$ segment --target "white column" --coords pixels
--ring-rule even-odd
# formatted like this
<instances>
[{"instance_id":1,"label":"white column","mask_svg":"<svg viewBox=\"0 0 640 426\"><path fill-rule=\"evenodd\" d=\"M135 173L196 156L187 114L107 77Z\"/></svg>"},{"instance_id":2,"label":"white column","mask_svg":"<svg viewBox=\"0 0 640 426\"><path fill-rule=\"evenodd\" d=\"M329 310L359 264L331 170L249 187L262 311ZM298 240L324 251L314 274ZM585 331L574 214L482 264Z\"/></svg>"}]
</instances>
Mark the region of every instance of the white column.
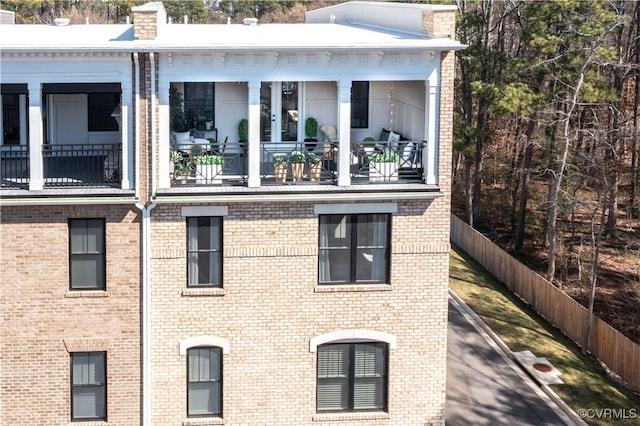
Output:
<instances>
[{"instance_id":1,"label":"white column","mask_svg":"<svg viewBox=\"0 0 640 426\"><path fill-rule=\"evenodd\" d=\"M159 83L158 92L158 131L159 151L158 155L159 161L158 171L159 175L159 188L170 188L170 182L170 118L169 95L169 84Z\"/></svg>"},{"instance_id":2,"label":"white column","mask_svg":"<svg viewBox=\"0 0 640 426\"><path fill-rule=\"evenodd\" d=\"M437 78L434 76L426 81L426 100L427 114L426 127L427 143L426 152L423 152L423 159L425 184L438 185L438 163L439 141L439 88Z\"/></svg>"},{"instance_id":3,"label":"white column","mask_svg":"<svg viewBox=\"0 0 640 426\"><path fill-rule=\"evenodd\" d=\"M248 84L248 97L249 101L248 108L249 135L248 148L248 187L261 187L260 172L260 159L261 155L260 148L260 81L250 81Z\"/></svg>"},{"instance_id":4,"label":"white column","mask_svg":"<svg viewBox=\"0 0 640 426\"><path fill-rule=\"evenodd\" d=\"M338 154L338 186L347 186L351 184L350 173L350 139L351 117L351 80L338 82L338 129L337 129L339 145Z\"/></svg>"},{"instance_id":5,"label":"white column","mask_svg":"<svg viewBox=\"0 0 640 426\"><path fill-rule=\"evenodd\" d=\"M131 184L133 180L132 172L133 168L132 141L135 139L130 136L134 133L131 126L132 120L132 88L130 84L122 84L121 88L122 92L121 97L120 123L121 129L121 141L122 147L121 156L121 168L120 172L122 189L131 189Z\"/></svg>"},{"instance_id":6,"label":"white column","mask_svg":"<svg viewBox=\"0 0 640 426\"><path fill-rule=\"evenodd\" d=\"M42 190L44 185L43 174L43 158L42 156L43 130L41 104L42 95L40 82L31 82L28 84L29 96L29 151L30 177L29 190Z\"/></svg>"}]
</instances>

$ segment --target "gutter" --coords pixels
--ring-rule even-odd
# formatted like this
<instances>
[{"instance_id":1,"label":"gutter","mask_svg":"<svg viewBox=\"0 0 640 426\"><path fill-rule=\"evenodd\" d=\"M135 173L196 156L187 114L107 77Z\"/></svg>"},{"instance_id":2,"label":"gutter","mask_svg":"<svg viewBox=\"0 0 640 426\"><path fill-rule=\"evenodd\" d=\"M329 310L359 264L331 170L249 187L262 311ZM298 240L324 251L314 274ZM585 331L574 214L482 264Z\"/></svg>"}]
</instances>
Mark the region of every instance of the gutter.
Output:
<instances>
[{"instance_id":1,"label":"gutter","mask_svg":"<svg viewBox=\"0 0 640 426\"><path fill-rule=\"evenodd\" d=\"M154 200L156 193L156 173L157 165L155 153L156 149L156 123L155 116L156 118L155 108L156 104L155 99L156 84L155 83L156 76L155 63L155 55L154 51L149 53L150 58L151 76L151 142L151 161L152 165L151 188L151 199Z\"/></svg>"},{"instance_id":2,"label":"gutter","mask_svg":"<svg viewBox=\"0 0 640 426\"><path fill-rule=\"evenodd\" d=\"M143 368L142 375L143 390L142 403L142 424L145 426L151 426L151 350L150 327L151 297L150 293L151 289L150 263L151 259L151 250L150 227L151 211L156 207L156 203L151 203L146 206L136 202L136 207L141 211L142 215L142 304L142 346L143 350L142 359Z\"/></svg>"},{"instance_id":3,"label":"gutter","mask_svg":"<svg viewBox=\"0 0 640 426\"><path fill-rule=\"evenodd\" d=\"M140 122L139 112L140 110L140 87L139 64L138 52L133 52L134 65L135 83L135 128L134 132L135 134L136 157L139 157ZM140 159L133 157L136 159L135 176L135 199L139 201L140 195Z\"/></svg>"}]
</instances>

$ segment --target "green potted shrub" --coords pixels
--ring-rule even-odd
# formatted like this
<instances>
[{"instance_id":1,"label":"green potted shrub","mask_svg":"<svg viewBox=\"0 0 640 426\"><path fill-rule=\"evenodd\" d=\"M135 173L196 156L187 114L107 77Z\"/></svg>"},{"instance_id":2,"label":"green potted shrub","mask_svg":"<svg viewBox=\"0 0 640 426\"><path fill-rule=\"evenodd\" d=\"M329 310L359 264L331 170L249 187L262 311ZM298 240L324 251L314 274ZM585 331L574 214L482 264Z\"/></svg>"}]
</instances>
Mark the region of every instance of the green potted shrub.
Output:
<instances>
[{"instance_id":1,"label":"green potted shrub","mask_svg":"<svg viewBox=\"0 0 640 426\"><path fill-rule=\"evenodd\" d=\"M306 154L307 161L309 164L309 177L310 181L315 182L319 181L321 176L322 166L322 156L312 152Z\"/></svg>"},{"instance_id":2,"label":"green potted shrub","mask_svg":"<svg viewBox=\"0 0 640 426\"><path fill-rule=\"evenodd\" d=\"M314 150L317 144L317 138L318 124L317 120L313 117L308 117L305 121L305 134L306 138L304 140L307 151L310 152Z\"/></svg>"},{"instance_id":3,"label":"green potted shrub","mask_svg":"<svg viewBox=\"0 0 640 426\"><path fill-rule=\"evenodd\" d=\"M213 122L212 115L210 111L205 111L204 120L205 130L211 130L213 127Z\"/></svg>"},{"instance_id":4,"label":"green potted shrub","mask_svg":"<svg viewBox=\"0 0 640 426\"><path fill-rule=\"evenodd\" d=\"M298 150L294 150L289 154L288 159L291 164L291 169L293 182L298 182L302 180L303 172L304 168L304 164L306 161L306 157L303 152Z\"/></svg>"},{"instance_id":5,"label":"green potted shrub","mask_svg":"<svg viewBox=\"0 0 640 426\"><path fill-rule=\"evenodd\" d=\"M363 139L363 144L362 144L366 154L369 155L373 154L374 150L375 150L376 142L374 138L372 137L367 137Z\"/></svg>"},{"instance_id":6,"label":"green potted shrub","mask_svg":"<svg viewBox=\"0 0 640 426\"><path fill-rule=\"evenodd\" d=\"M397 171L399 167L400 155L396 153L385 152L383 153L376 153L369 156L369 178L370 182L389 182L398 180L398 175Z\"/></svg>"},{"instance_id":7,"label":"green potted shrub","mask_svg":"<svg viewBox=\"0 0 640 426\"><path fill-rule=\"evenodd\" d=\"M198 155L195 157L196 173L196 184L205 184L210 183L217 184L221 184L221 174L224 163L224 159L223 155L203 153Z\"/></svg>"},{"instance_id":8,"label":"green potted shrub","mask_svg":"<svg viewBox=\"0 0 640 426\"><path fill-rule=\"evenodd\" d=\"M248 140L249 128L249 124L248 119L244 118L239 121L238 128L239 141L242 142L247 142Z\"/></svg>"},{"instance_id":9,"label":"green potted shrub","mask_svg":"<svg viewBox=\"0 0 640 426\"><path fill-rule=\"evenodd\" d=\"M188 120L184 108L184 99L182 94L173 84L170 88L169 99L171 118L171 127L174 132L179 133L189 132Z\"/></svg>"},{"instance_id":10,"label":"green potted shrub","mask_svg":"<svg viewBox=\"0 0 640 426\"><path fill-rule=\"evenodd\" d=\"M287 171L287 154L281 153L276 153L278 154L273 154L273 158L275 178L276 183L283 183L286 181Z\"/></svg>"},{"instance_id":11,"label":"green potted shrub","mask_svg":"<svg viewBox=\"0 0 640 426\"><path fill-rule=\"evenodd\" d=\"M170 146L170 173L172 182L178 181L182 182L186 181L187 176L190 170L189 165L185 160L184 156L182 152Z\"/></svg>"}]
</instances>

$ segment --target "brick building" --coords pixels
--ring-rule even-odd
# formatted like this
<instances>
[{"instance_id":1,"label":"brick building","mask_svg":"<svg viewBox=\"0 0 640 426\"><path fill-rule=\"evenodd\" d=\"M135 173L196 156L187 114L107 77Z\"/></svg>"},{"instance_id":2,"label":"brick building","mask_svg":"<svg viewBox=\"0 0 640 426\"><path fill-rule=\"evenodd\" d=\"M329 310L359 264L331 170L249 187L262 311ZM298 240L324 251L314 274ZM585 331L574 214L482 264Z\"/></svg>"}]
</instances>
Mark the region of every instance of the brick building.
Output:
<instances>
[{"instance_id":1,"label":"brick building","mask_svg":"<svg viewBox=\"0 0 640 426\"><path fill-rule=\"evenodd\" d=\"M133 25L13 25L1 42L3 123L1 212L2 254L1 423L6 424L66 424L74 421L112 425L309 424L444 424L448 259L454 53L463 47L453 39L455 8L412 4L352 2L308 12L305 24L262 24L254 20L228 25L169 24L160 1L133 8Z\"/></svg>"}]
</instances>

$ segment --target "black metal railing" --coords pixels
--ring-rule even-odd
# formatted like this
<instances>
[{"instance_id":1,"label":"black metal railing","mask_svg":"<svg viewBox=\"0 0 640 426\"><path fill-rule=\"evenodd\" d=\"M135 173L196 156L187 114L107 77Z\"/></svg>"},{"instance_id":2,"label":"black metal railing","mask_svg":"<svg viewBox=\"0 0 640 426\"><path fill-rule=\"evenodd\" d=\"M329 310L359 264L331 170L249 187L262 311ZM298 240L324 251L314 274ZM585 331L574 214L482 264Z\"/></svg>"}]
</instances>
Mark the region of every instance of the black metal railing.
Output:
<instances>
[{"instance_id":1,"label":"black metal railing","mask_svg":"<svg viewBox=\"0 0 640 426\"><path fill-rule=\"evenodd\" d=\"M426 148L426 141L377 141L362 143L351 143L351 184L386 183L420 183L424 182L423 156Z\"/></svg>"},{"instance_id":2,"label":"black metal railing","mask_svg":"<svg viewBox=\"0 0 640 426\"><path fill-rule=\"evenodd\" d=\"M261 184L268 185L291 183L318 184L334 184L337 178L338 143L317 143L311 151L308 145L303 142L261 142L260 165Z\"/></svg>"},{"instance_id":3,"label":"black metal railing","mask_svg":"<svg viewBox=\"0 0 640 426\"><path fill-rule=\"evenodd\" d=\"M110 144L58 144L44 145L42 150L44 187L96 186L113 187L118 187L121 181L122 163L122 146L119 142Z\"/></svg>"},{"instance_id":4,"label":"black metal railing","mask_svg":"<svg viewBox=\"0 0 640 426\"><path fill-rule=\"evenodd\" d=\"M245 185L247 181L247 143L236 143L232 145L212 143L183 143L171 145L170 151L172 170L172 186L210 185Z\"/></svg>"},{"instance_id":5,"label":"black metal railing","mask_svg":"<svg viewBox=\"0 0 640 426\"><path fill-rule=\"evenodd\" d=\"M29 165L29 151L27 145L16 145L14 146L4 146L0 148L0 181L1 188L28 189L29 185L30 172Z\"/></svg>"}]
</instances>

